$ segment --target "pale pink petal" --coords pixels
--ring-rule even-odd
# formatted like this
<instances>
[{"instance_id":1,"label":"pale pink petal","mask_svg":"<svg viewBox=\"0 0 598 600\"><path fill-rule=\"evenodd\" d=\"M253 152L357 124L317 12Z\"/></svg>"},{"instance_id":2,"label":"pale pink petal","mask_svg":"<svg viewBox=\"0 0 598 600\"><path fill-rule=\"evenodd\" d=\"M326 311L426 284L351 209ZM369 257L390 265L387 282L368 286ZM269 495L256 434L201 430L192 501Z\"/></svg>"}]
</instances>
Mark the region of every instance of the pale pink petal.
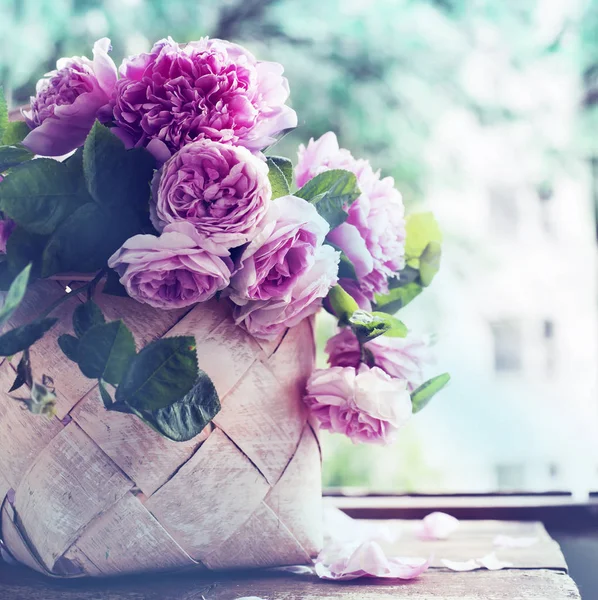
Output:
<instances>
[{"instance_id":1,"label":"pale pink petal","mask_svg":"<svg viewBox=\"0 0 598 600\"><path fill-rule=\"evenodd\" d=\"M429 568L429 560L422 558L387 557L381 546L377 542L372 541L362 543L357 547L353 544L326 549L320 555L315 563L316 573L321 579L336 580L349 580L363 577L400 579L405 580L417 577Z\"/></svg>"},{"instance_id":2,"label":"pale pink petal","mask_svg":"<svg viewBox=\"0 0 598 600\"><path fill-rule=\"evenodd\" d=\"M446 539L459 528L459 521L454 517L445 513L439 512L433 512L425 517L422 521L419 535L422 539L433 540L437 540Z\"/></svg>"},{"instance_id":3,"label":"pale pink petal","mask_svg":"<svg viewBox=\"0 0 598 600\"><path fill-rule=\"evenodd\" d=\"M441 563L450 570L462 572L467 571L471 571L483 568L490 570L499 570L512 567L512 563L500 561L494 552L481 558L460 562L461 561L453 561L445 559L441 559Z\"/></svg>"},{"instance_id":4,"label":"pale pink petal","mask_svg":"<svg viewBox=\"0 0 598 600\"><path fill-rule=\"evenodd\" d=\"M117 69L115 64L108 54L111 49L110 39L103 38L95 42L93 49L93 68L99 84L109 99L117 82Z\"/></svg>"},{"instance_id":5,"label":"pale pink petal","mask_svg":"<svg viewBox=\"0 0 598 600\"><path fill-rule=\"evenodd\" d=\"M394 521L387 522L381 521L373 522L353 519L336 507L328 506L324 510L324 539L328 541L339 542L359 542L374 541L390 543L396 542L401 536L401 530L398 524Z\"/></svg>"},{"instance_id":6,"label":"pale pink petal","mask_svg":"<svg viewBox=\"0 0 598 600\"><path fill-rule=\"evenodd\" d=\"M446 559L441 559L441 563L447 568L453 571L462 572L468 571L472 571L480 568L480 566L475 559L471 559L467 561L453 561Z\"/></svg>"},{"instance_id":7,"label":"pale pink petal","mask_svg":"<svg viewBox=\"0 0 598 600\"><path fill-rule=\"evenodd\" d=\"M530 547L535 544L539 541L537 537L515 537L504 535L499 535L495 537L493 542L495 546L503 548L525 548Z\"/></svg>"},{"instance_id":8,"label":"pale pink petal","mask_svg":"<svg viewBox=\"0 0 598 600\"><path fill-rule=\"evenodd\" d=\"M513 566L513 564L508 562L500 561L497 557L495 553L491 553L479 559L478 558L478 563L483 567L489 570L500 570L505 568L509 568Z\"/></svg>"}]
</instances>

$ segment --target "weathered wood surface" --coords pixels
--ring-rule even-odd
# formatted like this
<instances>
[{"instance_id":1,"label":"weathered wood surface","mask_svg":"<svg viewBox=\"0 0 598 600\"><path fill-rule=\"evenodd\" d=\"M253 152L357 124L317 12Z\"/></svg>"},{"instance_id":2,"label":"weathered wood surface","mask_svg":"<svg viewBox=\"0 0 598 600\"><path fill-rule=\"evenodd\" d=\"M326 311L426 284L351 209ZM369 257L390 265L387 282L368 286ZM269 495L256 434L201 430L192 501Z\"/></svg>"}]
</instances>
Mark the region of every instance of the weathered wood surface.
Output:
<instances>
[{"instance_id":1,"label":"weathered wood surface","mask_svg":"<svg viewBox=\"0 0 598 600\"><path fill-rule=\"evenodd\" d=\"M158 311L129 299L95 295L108 319L122 318L132 331L139 348L161 336L195 335L199 366L212 377L224 408L210 426L190 442L179 444L165 440L133 416L104 410L95 381L88 379L57 349L56 336L72 331L71 312L84 298L73 296L54 313L61 321L31 351L36 373L53 376L58 394L57 418L34 416L7 393L15 377L16 360L0 362L0 506L5 545L19 561L45 573L65 577L84 575L103 576L194 567L198 570L305 563L320 550L322 540L320 462L317 439L309 424L301 396L315 359L313 328L309 317L271 343L261 343L234 323L228 302L214 300L185 311ZM34 284L10 322L16 326L37 316L47 304L62 293L66 281L42 281Z\"/></svg>"},{"instance_id":2,"label":"weathered wood surface","mask_svg":"<svg viewBox=\"0 0 598 600\"><path fill-rule=\"evenodd\" d=\"M494 522L463 522L459 531L445 541L419 543L425 546L414 546L413 529L415 523L394 522L404 533L402 542L397 542L397 551L402 543L410 548L412 555L424 549L437 553L439 557L473 558L481 552L492 551L494 535L500 534L518 537L538 537L538 542L528 549L511 549L498 552L499 557L514 562L514 567L499 571L479 571L459 573L435 566L416 580L406 582L371 580L359 580L351 582L323 582L312 574L294 574L277 569L273 570L214 574L186 573L115 579L58 581L48 579L20 568L0 565L0 599L6 600L233 600L246 596L255 596L269 600L383 600L395 598L410 600L579 600L580 596L574 583L567 575L560 551L540 524Z\"/></svg>"}]
</instances>

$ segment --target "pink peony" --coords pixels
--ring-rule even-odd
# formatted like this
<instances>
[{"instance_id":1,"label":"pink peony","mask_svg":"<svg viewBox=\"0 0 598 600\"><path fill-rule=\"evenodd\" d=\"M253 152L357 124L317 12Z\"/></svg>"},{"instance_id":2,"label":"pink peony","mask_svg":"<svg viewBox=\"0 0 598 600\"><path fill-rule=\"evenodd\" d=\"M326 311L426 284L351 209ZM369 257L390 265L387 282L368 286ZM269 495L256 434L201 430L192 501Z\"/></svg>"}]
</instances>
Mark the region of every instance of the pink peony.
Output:
<instances>
[{"instance_id":1,"label":"pink peony","mask_svg":"<svg viewBox=\"0 0 598 600\"><path fill-rule=\"evenodd\" d=\"M347 435L354 443L363 442L381 444L389 444L395 440L398 430L410 419L412 412L411 398L404 380L393 379L380 369L376 367L371 368L363 364L357 370L352 367L334 367L315 371L307 384L305 401L322 429Z\"/></svg>"},{"instance_id":2,"label":"pink peony","mask_svg":"<svg viewBox=\"0 0 598 600\"><path fill-rule=\"evenodd\" d=\"M36 154L47 156L60 156L68 153L83 144L96 118L104 119L117 78L116 66L108 55L111 40L104 38L95 42L93 50L93 62L84 57L63 58L58 60L56 70L49 73L36 84L36 96L31 98L30 110L22 112L28 124L32 130L23 141L24 145Z\"/></svg>"},{"instance_id":3,"label":"pink peony","mask_svg":"<svg viewBox=\"0 0 598 600\"><path fill-rule=\"evenodd\" d=\"M340 148L335 134L329 131L317 140L310 140L308 147L300 145L296 173L297 186L302 186L314 176L331 169L344 169L353 172L357 177L361 195L349 208L347 221L332 231L328 237L331 242L341 248L354 265L361 289L367 298L373 300L375 293L388 293L388 278L393 277L404 267L404 253L405 231L404 209L400 193L394 187L394 180L390 177L380 179L380 173L373 171L368 161L355 159L348 150Z\"/></svg>"},{"instance_id":4,"label":"pink peony","mask_svg":"<svg viewBox=\"0 0 598 600\"><path fill-rule=\"evenodd\" d=\"M375 365L392 377L407 381L409 391L413 391L424 382L423 366L429 358L428 345L424 338L409 333L405 338L380 336L366 343L365 348L371 353ZM326 351L329 355L328 361L331 366L359 368L360 360L360 348L357 338L349 328L343 328L336 335L329 339L326 345Z\"/></svg>"},{"instance_id":5,"label":"pink peony","mask_svg":"<svg viewBox=\"0 0 598 600\"><path fill-rule=\"evenodd\" d=\"M302 199L292 196L285 196L277 199L270 203L266 224L261 232L244 250L239 260L239 269L231 280L232 293L231 298L236 304L243 305L250 301L260 300L289 299L294 287L299 279L314 266L317 251L322 245L329 228L328 224L318 213L313 205Z\"/></svg>"},{"instance_id":6,"label":"pink peony","mask_svg":"<svg viewBox=\"0 0 598 600\"><path fill-rule=\"evenodd\" d=\"M159 237L151 235L137 235L127 240L119 250L112 255L108 261L108 266L116 270L129 296L138 301L160 309L174 309L184 307L210 299L219 291L228 286L233 264L227 253L219 256L211 253L201 246L201 241L192 224L181 222L167 226Z\"/></svg>"},{"instance_id":7,"label":"pink peony","mask_svg":"<svg viewBox=\"0 0 598 600\"><path fill-rule=\"evenodd\" d=\"M204 138L243 146L252 151L258 151L273 143L277 135L297 124L296 113L285 104L289 94L288 81L282 76L283 68L279 63L257 61L253 55L241 46L221 40L204 38L181 46L169 37L157 42L149 54L140 54L125 60L120 68L121 78L117 85L113 113L122 138L130 145L147 145L150 140L158 139L172 154L193 140Z\"/></svg>"},{"instance_id":8,"label":"pink peony","mask_svg":"<svg viewBox=\"0 0 598 600\"><path fill-rule=\"evenodd\" d=\"M246 149L204 139L187 145L171 157L156 175L153 184L153 198L150 204L150 213L155 227L160 231L169 223L184 221L192 224L196 229L203 246L217 253L224 249L240 246L253 238L267 211L272 193L266 163L252 154Z\"/></svg>"},{"instance_id":9,"label":"pink peony","mask_svg":"<svg viewBox=\"0 0 598 600\"><path fill-rule=\"evenodd\" d=\"M242 306L237 306L233 314L237 323L243 326L250 334L263 339L273 339L287 328L297 325L300 321L316 312L320 307L323 299L337 282L338 274L339 253L330 246L322 245L316 252L313 266L298 279L288 297L269 300L252 301Z\"/></svg>"}]
</instances>

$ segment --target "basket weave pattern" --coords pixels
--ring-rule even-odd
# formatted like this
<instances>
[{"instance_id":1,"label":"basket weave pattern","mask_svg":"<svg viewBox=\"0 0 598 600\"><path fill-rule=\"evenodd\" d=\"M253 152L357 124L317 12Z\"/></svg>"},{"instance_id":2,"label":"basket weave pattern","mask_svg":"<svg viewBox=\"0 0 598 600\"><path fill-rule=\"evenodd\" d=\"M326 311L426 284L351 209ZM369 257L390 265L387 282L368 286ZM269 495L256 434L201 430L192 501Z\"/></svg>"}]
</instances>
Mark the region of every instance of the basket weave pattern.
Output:
<instances>
[{"instance_id":1,"label":"basket weave pattern","mask_svg":"<svg viewBox=\"0 0 598 600\"><path fill-rule=\"evenodd\" d=\"M14 379L16 360L0 364L0 489L2 540L15 559L39 571L61 577L114 575L124 573L194 568L215 569L258 567L307 563L321 547L320 449L301 402L301 392L314 364L314 341L312 321L307 319L273 342L260 342L233 324L225 302L212 301L185 311L158 311L128 299L95 294L107 320L122 318L132 331L139 347L163 336L195 334L199 365L214 380L223 408L203 434L186 443L167 441L133 416L104 410L95 382L86 378L59 350L55 338L71 330L73 304L85 298L72 298L54 313L61 320L30 352L35 373L53 376L58 392L57 415L51 419L31 414L6 393ZM43 280L32 287L10 324L17 325L35 316L63 292L61 284Z\"/></svg>"}]
</instances>

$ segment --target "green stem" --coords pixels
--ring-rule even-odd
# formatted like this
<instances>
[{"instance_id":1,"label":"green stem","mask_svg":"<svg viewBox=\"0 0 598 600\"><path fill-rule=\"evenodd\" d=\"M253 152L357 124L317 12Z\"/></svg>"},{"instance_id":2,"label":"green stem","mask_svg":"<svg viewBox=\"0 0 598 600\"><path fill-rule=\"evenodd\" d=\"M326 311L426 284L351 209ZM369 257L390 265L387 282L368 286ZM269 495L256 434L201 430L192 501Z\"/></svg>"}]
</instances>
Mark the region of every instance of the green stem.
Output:
<instances>
[{"instance_id":1,"label":"green stem","mask_svg":"<svg viewBox=\"0 0 598 600\"><path fill-rule=\"evenodd\" d=\"M105 270L101 270L94 278L94 279L88 282L59 298L48 307L39 315L37 319L42 319L46 317L65 301L89 289L93 289L105 275Z\"/></svg>"}]
</instances>

